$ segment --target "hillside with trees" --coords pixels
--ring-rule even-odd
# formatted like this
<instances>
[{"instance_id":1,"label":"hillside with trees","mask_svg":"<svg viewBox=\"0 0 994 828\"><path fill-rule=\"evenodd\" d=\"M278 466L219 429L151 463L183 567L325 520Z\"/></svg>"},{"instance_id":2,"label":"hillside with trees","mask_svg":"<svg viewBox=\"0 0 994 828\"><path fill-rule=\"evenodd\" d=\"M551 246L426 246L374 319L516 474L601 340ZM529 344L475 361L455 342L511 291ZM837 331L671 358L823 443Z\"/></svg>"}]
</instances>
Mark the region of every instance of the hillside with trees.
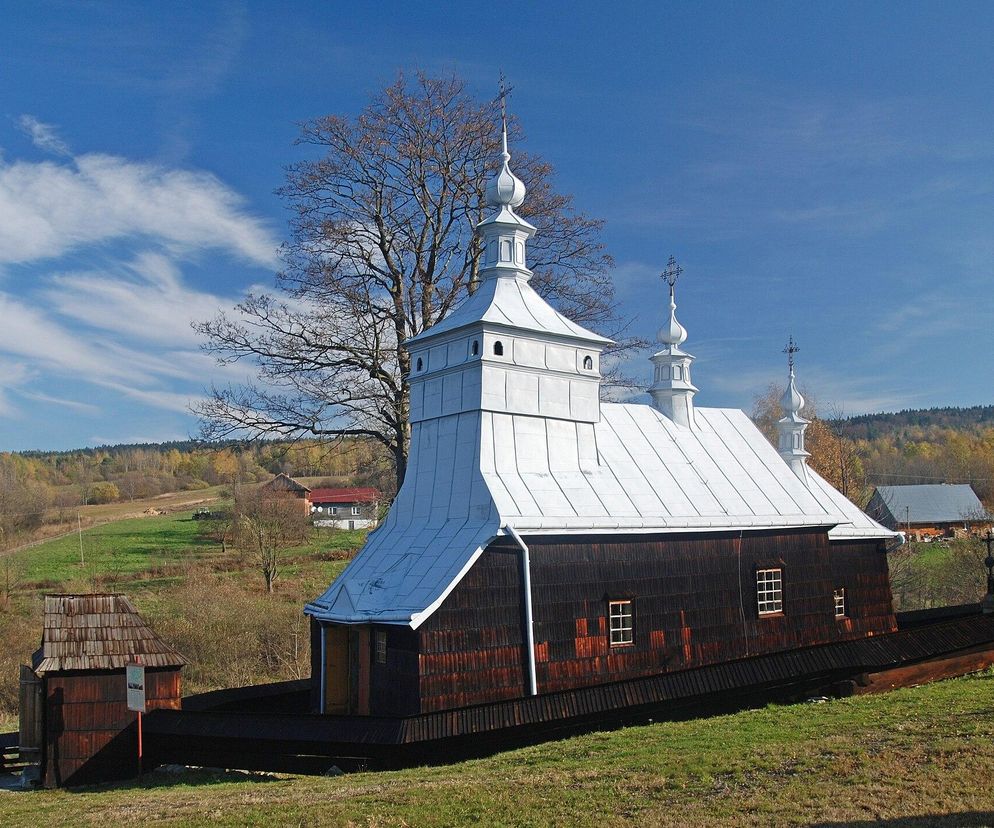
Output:
<instances>
[{"instance_id":1,"label":"hillside with trees","mask_svg":"<svg viewBox=\"0 0 994 828\"><path fill-rule=\"evenodd\" d=\"M246 445L235 443L210 444L193 442L112 446L67 451L0 453L0 552L32 538L45 525L65 525L76 522L78 508L91 505L143 501L173 492L194 492L217 486L230 487L264 481L281 472L303 477L319 477L346 485L370 485L390 494L394 478L389 455L375 441L351 439L325 444L314 441L261 441Z\"/></svg>"},{"instance_id":2,"label":"hillside with trees","mask_svg":"<svg viewBox=\"0 0 994 828\"><path fill-rule=\"evenodd\" d=\"M844 441L850 443L863 464L868 482L873 485L894 485L928 483L969 483L989 509L994 508L994 406L975 406L967 408L936 408L925 410L909 410L887 414L866 415L828 421L828 426Z\"/></svg>"},{"instance_id":3,"label":"hillside with trees","mask_svg":"<svg viewBox=\"0 0 994 828\"><path fill-rule=\"evenodd\" d=\"M810 465L858 505L865 506L874 486L931 483L968 483L988 508L994 510L994 406L950 407L855 416L850 418L821 418L816 400L807 389L802 389L807 402L802 414L812 421L807 431L807 447L811 454ZM771 442L777 445L776 422L782 415L779 399L783 392L782 386L772 385L754 400L752 418Z\"/></svg>"}]
</instances>

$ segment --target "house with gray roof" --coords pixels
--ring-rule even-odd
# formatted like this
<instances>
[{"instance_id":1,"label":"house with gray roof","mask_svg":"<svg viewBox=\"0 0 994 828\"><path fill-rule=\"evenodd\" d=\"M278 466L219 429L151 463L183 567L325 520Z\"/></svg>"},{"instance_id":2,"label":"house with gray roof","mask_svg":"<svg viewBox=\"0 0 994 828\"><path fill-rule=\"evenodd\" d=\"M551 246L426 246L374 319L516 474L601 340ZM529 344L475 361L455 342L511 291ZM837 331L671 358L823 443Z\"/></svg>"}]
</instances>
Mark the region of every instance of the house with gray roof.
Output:
<instances>
[{"instance_id":1,"label":"house with gray roof","mask_svg":"<svg viewBox=\"0 0 994 828\"><path fill-rule=\"evenodd\" d=\"M949 537L989 526L992 519L972 488L969 484L924 484L910 485L877 486L865 510L882 524L890 528L907 532L912 539L925 540L937 537Z\"/></svg>"}]
</instances>

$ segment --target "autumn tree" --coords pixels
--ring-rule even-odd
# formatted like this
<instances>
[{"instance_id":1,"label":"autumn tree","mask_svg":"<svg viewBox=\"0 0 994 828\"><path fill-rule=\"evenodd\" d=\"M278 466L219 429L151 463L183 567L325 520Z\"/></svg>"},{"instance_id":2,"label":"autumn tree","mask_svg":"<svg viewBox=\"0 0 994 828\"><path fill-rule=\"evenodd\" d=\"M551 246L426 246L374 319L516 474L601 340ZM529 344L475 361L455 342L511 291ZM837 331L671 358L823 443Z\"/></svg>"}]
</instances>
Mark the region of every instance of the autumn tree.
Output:
<instances>
[{"instance_id":1,"label":"autumn tree","mask_svg":"<svg viewBox=\"0 0 994 828\"><path fill-rule=\"evenodd\" d=\"M806 389L802 389L805 405L801 412L802 416L811 421L805 432L805 446L810 455L809 464L816 472L855 503L862 506L869 497L863 465L854 441L848 439L840 429L836 429L819 417L813 395ZM777 423L784 415L781 403L785 388L774 383L769 385L766 392L755 398L751 418L771 443L776 447L779 441Z\"/></svg>"},{"instance_id":2,"label":"autumn tree","mask_svg":"<svg viewBox=\"0 0 994 828\"><path fill-rule=\"evenodd\" d=\"M403 76L376 96L356 119L330 115L303 124L298 143L315 151L315 158L290 166L281 194L290 210L290 237L281 250L283 269L277 276L278 294L249 296L235 311L194 326L205 337L205 349L224 364L242 360L254 365L259 381L254 385L215 387L198 409L206 439L260 435L322 438L365 437L380 442L392 454L399 486L407 466L409 356L402 343L445 317L477 284L481 250L473 230L485 214L485 188L499 151L498 102L474 100L461 79L418 74L411 79ZM602 223L575 210L571 197L555 191L550 164L515 148L514 169L530 190L520 213L539 229L529 248L534 288L573 319L611 333L614 327L613 288L607 273L610 262L599 239ZM512 140L520 133L511 123Z\"/></svg>"},{"instance_id":3,"label":"autumn tree","mask_svg":"<svg viewBox=\"0 0 994 828\"><path fill-rule=\"evenodd\" d=\"M45 485L31 477L30 465L22 457L7 453L0 455L0 551L12 545L20 535L36 528L43 522L44 514L49 501L49 494Z\"/></svg>"}]
</instances>

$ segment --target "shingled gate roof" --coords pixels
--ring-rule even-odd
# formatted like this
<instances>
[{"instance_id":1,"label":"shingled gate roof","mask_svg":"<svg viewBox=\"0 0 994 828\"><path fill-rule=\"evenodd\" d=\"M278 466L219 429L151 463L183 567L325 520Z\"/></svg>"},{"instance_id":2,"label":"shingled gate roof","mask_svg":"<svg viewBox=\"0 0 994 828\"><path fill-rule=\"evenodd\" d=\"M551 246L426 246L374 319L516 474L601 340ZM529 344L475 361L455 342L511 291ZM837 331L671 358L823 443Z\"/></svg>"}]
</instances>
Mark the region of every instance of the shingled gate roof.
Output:
<instances>
[{"instance_id":1,"label":"shingled gate roof","mask_svg":"<svg viewBox=\"0 0 994 828\"><path fill-rule=\"evenodd\" d=\"M35 672L40 674L60 671L121 669L137 660L147 667L180 667L188 663L187 659L160 639L141 617L128 599L121 594L94 594L72 595L46 595L42 647L34 654Z\"/></svg>"}]
</instances>

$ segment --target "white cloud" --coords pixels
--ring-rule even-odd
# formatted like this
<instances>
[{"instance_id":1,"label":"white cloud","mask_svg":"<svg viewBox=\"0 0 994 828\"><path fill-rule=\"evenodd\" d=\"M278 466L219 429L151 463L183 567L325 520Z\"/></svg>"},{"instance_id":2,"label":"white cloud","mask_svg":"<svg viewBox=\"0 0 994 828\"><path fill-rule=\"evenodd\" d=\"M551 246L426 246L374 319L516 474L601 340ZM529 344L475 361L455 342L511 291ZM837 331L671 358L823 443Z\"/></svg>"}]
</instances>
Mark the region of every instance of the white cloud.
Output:
<instances>
[{"instance_id":1,"label":"white cloud","mask_svg":"<svg viewBox=\"0 0 994 828\"><path fill-rule=\"evenodd\" d=\"M0 328L0 351L28 360L47 370L56 370L68 376L99 377L114 377L124 380L138 380L141 376L129 365L109 358L99 342L87 341L65 329L40 309L5 294L0 294L0 319L4 320Z\"/></svg>"},{"instance_id":2,"label":"white cloud","mask_svg":"<svg viewBox=\"0 0 994 828\"><path fill-rule=\"evenodd\" d=\"M6 393L28 381L31 373L27 365L23 363L10 361L0 357L0 416L12 417L18 413L16 408L10 400Z\"/></svg>"},{"instance_id":3,"label":"white cloud","mask_svg":"<svg viewBox=\"0 0 994 828\"><path fill-rule=\"evenodd\" d=\"M100 413L100 408L96 405L58 397L38 392L34 392L23 390L19 394L26 398L36 401L68 408L82 413L95 414Z\"/></svg>"},{"instance_id":4,"label":"white cloud","mask_svg":"<svg viewBox=\"0 0 994 828\"><path fill-rule=\"evenodd\" d=\"M31 115L25 114L20 116L17 122L20 129L31 138L33 144L41 150L63 156L69 156L71 152L67 144L59 138L54 127L39 120Z\"/></svg>"},{"instance_id":5,"label":"white cloud","mask_svg":"<svg viewBox=\"0 0 994 828\"><path fill-rule=\"evenodd\" d=\"M196 345L200 340L191 328L191 322L212 317L221 309L231 307L232 301L192 289L184 284L181 272L175 263L165 256L154 252L145 252L112 271L90 271L61 273L51 279L52 286L43 292L47 302L62 315L101 330L143 341L178 346Z\"/></svg>"},{"instance_id":6,"label":"white cloud","mask_svg":"<svg viewBox=\"0 0 994 828\"><path fill-rule=\"evenodd\" d=\"M0 162L0 263L22 263L57 257L80 247L136 237L156 240L170 250L186 253L203 250L222 250L261 267L274 267L277 242L269 226L246 211L243 198L209 172L174 169L108 155L86 154L64 162Z\"/></svg>"},{"instance_id":7,"label":"white cloud","mask_svg":"<svg viewBox=\"0 0 994 828\"><path fill-rule=\"evenodd\" d=\"M271 227L249 211L243 197L210 173L101 154L74 155L52 127L27 114L17 122L38 148L61 157L38 162L0 159L0 268L7 293L0 292L0 395L0 417L23 416L30 407L35 417L51 406L112 421L120 402L133 401L152 409L185 414L212 381L245 381L246 366L218 366L202 352L190 322L210 318L238 301L190 285L183 271L189 261L223 254L245 262L252 279L275 266L277 241ZM72 263L61 268L51 263L61 258Z\"/></svg>"},{"instance_id":8,"label":"white cloud","mask_svg":"<svg viewBox=\"0 0 994 828\"><path fill-rule=\"evenodd\" d=\"M102 386L155 408L174 411L186 414L190 413L190 407L204 398L202 394L182 393L158 389L144 389L136 388L130 385L112 382L99 382Z\"/></svg>"}]
</instances>

